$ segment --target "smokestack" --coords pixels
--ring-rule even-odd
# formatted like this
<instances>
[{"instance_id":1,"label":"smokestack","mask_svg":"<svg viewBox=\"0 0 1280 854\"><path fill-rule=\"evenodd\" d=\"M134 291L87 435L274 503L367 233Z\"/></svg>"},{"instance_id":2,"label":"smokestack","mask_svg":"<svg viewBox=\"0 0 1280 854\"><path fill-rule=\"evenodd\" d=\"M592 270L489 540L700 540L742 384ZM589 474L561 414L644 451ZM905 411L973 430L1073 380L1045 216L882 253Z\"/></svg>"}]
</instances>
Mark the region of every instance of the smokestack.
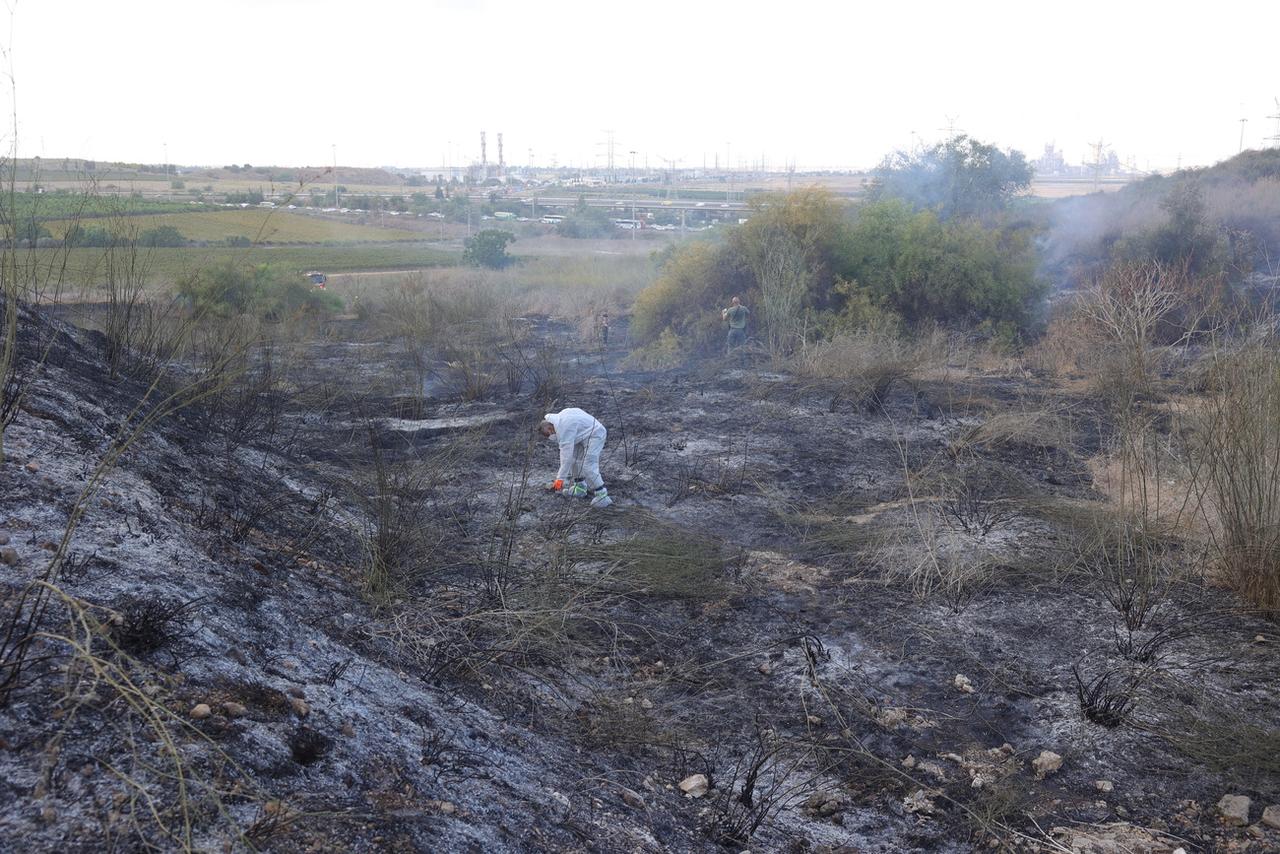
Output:
<instances>
[{"instance_id":1,"label":"smokestack","mask_svg":"<svg viewBox=\"0 0 1280 854\"><path fill-rule=\"evenodd\" d=\"M498 176L500 177L504 174L505 168L503 145L503 136L502 132L498 132L497 136L498 154Z\"/></svg>"},{"instance_id":2,"label":"smokestack","mask_svg":"<svg viewBox=\"0 0 1280 854\"><path fill-rule=\"evenodd\" d=\"M486 133L483 129L480 133L481 159L481 181L487 180L488 176L487 165L487 150Z\"/></svg>"}]
</instances>

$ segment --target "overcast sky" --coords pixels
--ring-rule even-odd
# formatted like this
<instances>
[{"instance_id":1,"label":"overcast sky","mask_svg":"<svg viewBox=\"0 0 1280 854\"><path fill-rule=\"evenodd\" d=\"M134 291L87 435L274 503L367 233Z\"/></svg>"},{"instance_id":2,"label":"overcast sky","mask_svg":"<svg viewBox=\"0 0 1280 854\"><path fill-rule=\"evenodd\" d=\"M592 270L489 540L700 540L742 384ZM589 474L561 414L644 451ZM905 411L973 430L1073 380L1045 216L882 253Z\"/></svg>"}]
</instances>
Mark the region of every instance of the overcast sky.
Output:
<instances>
[{"instance_id":1,"label":"overcast sky","mask_svg":"<svg viewBox=\"0 0 1280 854\"><path fill-rule=\"evenodd\" d=\"M1243 117L1245 147L1261 147L1277 131L1275 98L1280 91L1280 2L1061 2L758 2L553 0L2 0L10 9L0 33L16 88L19 156L77 157L162 163L196 164L317 165L330 163L334 149L342 164L418 166L479 160L479 131L488 131L490 161L497 161L496 133L504 133L506 162L571 165L603 165L607 130L615 131L615 162L677 160L684 166L766 159L770 166L868 167L892 149L942 137L949 118L972 136L1036 156L1052 141L1076 164L1089 156L1088 142L1101 139L1140 168L1211 163L1237 153Z\"/></svg>"}]
</instances>

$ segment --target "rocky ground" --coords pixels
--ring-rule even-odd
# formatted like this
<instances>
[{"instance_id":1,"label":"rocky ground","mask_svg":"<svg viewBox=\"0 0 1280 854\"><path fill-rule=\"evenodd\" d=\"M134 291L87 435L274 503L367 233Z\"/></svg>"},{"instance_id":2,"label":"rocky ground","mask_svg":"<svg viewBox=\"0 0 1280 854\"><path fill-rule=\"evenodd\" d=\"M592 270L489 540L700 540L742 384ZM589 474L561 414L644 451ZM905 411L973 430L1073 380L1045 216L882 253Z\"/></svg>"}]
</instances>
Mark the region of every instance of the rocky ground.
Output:
<instances>
[{"instance_id":1,"label":"rocky ground","mask_svg":"<svg viewBox=\"0 0 1280 854\"><path fill-rule=\"evenodd\" d=\"M1280 632L1194 573L1171 573L1148 591L1150 613L1130 635L1113 600L1134 586L1090 569L1088 539L1106 510L1094 480L1109 428L1099 406L1030 375L945 363L876 397L774 371L749 359L665 372L626 371L621 354L574 346L568 327L537 319L518 367L468 403L464 367L436 364L421 394L406 394L412 363L357 323L296 346L287 395L215 395L169 415L141 380L108 380L101 339L44 316L23 316L24 347L46 356L7 435L0 485L4 662L26 636L24 669L8 682L0 718L0 836L11 850L530 851L1175 851L1280 850L1280 780L1276 777ZM572 405L594 412L611 431L602 467L616 506L604 511L541 490L555 468L555 447L530 436L542 411ZM158 416L108 469L98 467L149 412ZM1182 543L1169 543L1170 565L1195 563Z\"/></svg>"}]
</instances>

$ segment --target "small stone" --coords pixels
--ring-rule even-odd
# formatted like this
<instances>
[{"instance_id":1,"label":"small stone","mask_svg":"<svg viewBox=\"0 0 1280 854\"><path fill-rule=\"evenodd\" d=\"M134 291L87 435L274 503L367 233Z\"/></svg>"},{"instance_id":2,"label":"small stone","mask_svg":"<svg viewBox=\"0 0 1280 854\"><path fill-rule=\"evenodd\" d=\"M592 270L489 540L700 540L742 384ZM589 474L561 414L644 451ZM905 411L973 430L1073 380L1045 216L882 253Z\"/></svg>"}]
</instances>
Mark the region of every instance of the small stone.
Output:
<instances>
[{"instance_id":1,"label":"small stone","mask_svg":"<svg viewBox=\"0 0 1280 854\"><path fill-rule=\"evenodd\" d=\"M211 707L205 703L198 703L189 712L190 717L197 720L201 720L209 717L212 713Z\"/></svg>"},{"instance_id":2,"label":"small stone","mask_svg":"<svg viewBox=\"0 0 1280 854\"><path fill-rule=\"evenodd\" d=\"M29 462L25 465L25 469L29 472L34 473L38 471L40 467L38 463L33 461Z\"/></svg>"},{"instance_id":3,"label":"small stone","mask_svg":"<svg viewBox=\"0 0 1280 854\"><path fill-rule=\"evenodd\" d=\"M823 719L819 716L815 715L808 715L806 719L807 724L811 726L822 726L824 723Z\"/></svg>"},{"instance_id":4,"label":"small stone","mask_svg":"<svg viewBox=\"0 0 1280 854\"><path fill-rule=\"evenodd\" d=\"M57 818L57 811L52 807L46 806L41 811L41 819L46 823L53 823Z\"/></svg>"},{"instance_id":5,"label":"small stone","mask_svg":"<svg viewBox=\"0 0 1280 854\"><path fill-rule=\"evenodd\" d=\"M0 546L7 545L10 541L10 537L8 534L0 533Z\"/></svg>"},{"instance_id":6,"label":"small stone","mask_svg":"<svg viewBox=\"0 0 1280 854\"><path fill-rule=\"evenodd\" d=\"M1247 795L1223 795L1216 806L1224 823L1230 826L1243 826L1249 824L1249 814L1251 806L1251 800Z\"/></svg>"},{"instance_id":7,"label":"small stone","mask_svg":"<svg viewBox=\"0 0 1280 854\"><path fill-rule=\"evenodd\" d=\"M349 722L345 722L341 728L341 733L347 737L354 737L356 733L353 725Z\"/></svg>"},{"instance_id":8,"label":"small stone","mask_svg":"<svg viewBox=\"0 0 1280 854\"><path fill-rule=\"evenodd\" d=\"M309 716L310 708L306 701L297 697L290 697L290 705L294 713L301 717Z\"/></svg>"},{"instance_id":9,"label":"small stone","mask_svg":"<svg viewBox=\"0 0 1280 854\"><path fill-rule=\"evenodd\" d=\"M908 769L912 769L916 767L917 762L913 755L909 755L900 762L902 766Z\"/></svg>"},{"instance_id":10,"label":"small stone","mask_svg":"<svg viewBox=\"0 0 1280 854\"><path fill-rule=\"evenodd\" d=\"M1267 642L1267 637L1261 634L1257 634L1254 639L1254 643L1262 644ZM0 539L0 544L5 540Z\"/></svg>"},{"instance_id":11,"label":"small stone","mask_svg":"<svg viewBox=\"0 0 1280 854\"><path fill-rule=\"evenodd\" d=\"M1262 823L1272 828L1280 829L1280 805L1270 805L1264 809L1261 819Z\"/></svg>"},{"instance_id":12,"label":"small stone","mask_svg":"<svg viewBox=\"0 0 1280 854\"><path fill-rule=\"evenodd\" d=\"M1063 758L1059 755L1051 751L1043 750L1032 763L1036 779L1041 780L1058 771L1062 766L1063 762Z\"/></svg>"},{"instance_id":13,"label":"small stone","mask_svg":"<svg viewBox=\"0 0 1280 854\"><path fill-rule=\"evenodd\" d=\"M975 689L969 678L961 674L956 674L953 679L953 686L958 690L964 693L974 693Z\"/></svg>"},{"instance_id":14,"label":"small stone","mask_svg":"<svg viewBox=\"0 0 1280 854\"><path fill-rule=\"evenodd\" d=\"M263 815L272 816L281 815L285 813L286 809L282 801L276 800L270 800L263 805L262 809Z\"/></svg>"},{"instance_id":15,"label":"small stone","mask_svg":"<svg viewBox=\"0 0 1280 854\"><path fill-rule=\"evenodd\" d=\"M625 787L621 787L621 796L624 803L633 808L642 810L647 808L646 802L637 792Z\"/></svg>"},{"instance_id":16,"label":"small stone","mask_svg":"<svg viewBox=\"0 0 1280 854\"><path fill-rule=\"evenodd\" d=\"M760 663L757 667L758 672L764 675L770 675L773 671L773 667L772 663L768 661L765 661Z\"/></svg>"},{"instance_id":17,"label":"small stone","mask_svg":"<svg viewBox=\"0 0 1280 854\"><path fill-rule=\"evenodd\" d=\"M647 698L642 698L640 705L644 709L649 710L653 708L654 704Z\"/></svg>"},{"instance_id":18,"label":"small stone","mask_svg":"<svg viewBox=\"0 0 1280 854\"><path fill-rule=\"evenodd\" d=\"M6 546L0 548L0 562L10 566L16 566L18 562L18 553L13 547Z\"/></svg>"},{"instance_id":19,"label":"small stone","mask_svg":"<svg viewBox=\"0 0 1280 854\"><path fill-rule=\"evenodd\" d=\"M439 811L444 814L452 814L456 813L457 809L456 805L450 801L440 801L439 806Z\"/></svg>"},{"instance_id":20,"label":"small stone","mask_svg":"<svg viewBox=\"0 0 1280 854\"><path fill-rule=\"evenodd\" d=\"M242 717L247 714L247 707L237 702L227 701L222 704L222 709L225 715L230 718L237 718Z\"/></svg>"},{"instance_id":21,"label":"small stone","mask_svg":"<svg viewBox=\"0 0 1280 854\"><path fill-rule=\"evenodd\" d=\"M699 798L705 795L709 789L709 782L707 777L702 774L693 774L682 780L679 784L679 788L687 797L694 798Z\"/></svg>"},{"instance_id":22,"label":"small stone","mask_svg":"<svg viewBox=\"0 0 1280 854\"><path fill-rule=\"evenodd\" d=\"M1109 793L1113 791L1114 787L1113 783L1108 780L1096 780L1094 784L1095 788L1100 792L1105 793Z\"/></svg>"}]
</instances>

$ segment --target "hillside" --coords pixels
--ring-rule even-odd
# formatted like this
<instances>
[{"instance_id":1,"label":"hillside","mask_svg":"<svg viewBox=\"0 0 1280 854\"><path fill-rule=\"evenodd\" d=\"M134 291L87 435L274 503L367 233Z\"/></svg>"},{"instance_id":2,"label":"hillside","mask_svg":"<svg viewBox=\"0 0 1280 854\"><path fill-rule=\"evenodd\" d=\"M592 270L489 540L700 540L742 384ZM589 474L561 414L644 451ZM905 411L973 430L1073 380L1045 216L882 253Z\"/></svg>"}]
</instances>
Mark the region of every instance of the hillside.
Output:
<instances>
[{"instance_id":1,"label":"hillside","mask_svg":"<svg viewBox=\"0 0 1280 854\"><path fill-rule=\"evenodd\" d=\"M1046 383L949 353L871 402L846 388L749 365L636 373L545 318L527 321L523 369L472 402L464 362L434 364L423 396L404 390L416 367L375 328L356 324L299 342L278 386L261 369L153 423L85 493L85 484L144 413L164 414L144 380L109 381L100 337L24 311L20 338L29 358L51 346L7 435L0 512L4 614L39 628L0 714L0 839L29 850L96 851L146 844L168 850L543 851L964 851L1003 846L1008 850L1275 850L1280 830L1224 824L1217 806L1224 795L1250 795L1249 823L1280 800L1274 758L1280 653L1275 627L1240 608L1221 590L1182 576L1159 589L1159 604L1136 638L1152 655L1122 656L1108 581L1080 563L1104 501L1097 474L1100 411ZM605 513L543 491L555 449L530 439L529 426L554 405L582 405L610 427L603 470L618 506ZM1136 704L1136 715L1105 716L1118 695ZM969 567L934 578L928 567ZM1075 674L1097 695L1086 705ZM15 660L11 632L0 660Z\"/></svg>"}]
</instances>

